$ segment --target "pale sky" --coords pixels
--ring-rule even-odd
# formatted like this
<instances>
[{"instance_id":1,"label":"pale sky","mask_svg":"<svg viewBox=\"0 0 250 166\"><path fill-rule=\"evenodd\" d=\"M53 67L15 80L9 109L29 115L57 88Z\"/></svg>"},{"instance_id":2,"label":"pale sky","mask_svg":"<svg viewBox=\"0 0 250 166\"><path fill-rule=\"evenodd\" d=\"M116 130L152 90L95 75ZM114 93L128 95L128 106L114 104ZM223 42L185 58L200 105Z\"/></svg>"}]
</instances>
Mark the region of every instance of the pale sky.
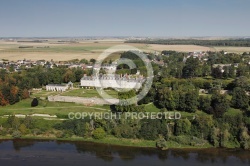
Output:
<instances>
[{"instance_id":1,"label":"pale sky","mask_svg":"<svg viewBox=\"0 0 250 166\"><path fill-rule=\"evenodd\" d=\"M1 0L0 7L0 37L60 37L71 36L75 37L84 36L157 36L163 37L174 36L250 36L250 0L88 0L5 0Z\"/></svg>"}]
</instances>

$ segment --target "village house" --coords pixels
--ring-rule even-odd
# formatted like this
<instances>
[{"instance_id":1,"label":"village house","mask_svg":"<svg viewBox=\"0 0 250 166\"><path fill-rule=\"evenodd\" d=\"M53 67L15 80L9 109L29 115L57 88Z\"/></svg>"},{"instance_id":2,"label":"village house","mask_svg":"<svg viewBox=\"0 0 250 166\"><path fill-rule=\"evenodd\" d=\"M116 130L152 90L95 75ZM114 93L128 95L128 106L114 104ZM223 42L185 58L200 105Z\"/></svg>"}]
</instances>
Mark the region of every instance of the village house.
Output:
<instances>
[{"instance_id":1,"label":"village house","mask_svg":"<svg viewBox=\"0 0 250 166\"><path fill-rule=\"evenodd\" d=\"M224 67L229 67L233 65L235 68L239 68L238 67L239 64L237 63L233 63L235 64L213 64L213 66L211 67L216 68L218 67L223 74L224 71Z\"/></svg>"}]
</instances>

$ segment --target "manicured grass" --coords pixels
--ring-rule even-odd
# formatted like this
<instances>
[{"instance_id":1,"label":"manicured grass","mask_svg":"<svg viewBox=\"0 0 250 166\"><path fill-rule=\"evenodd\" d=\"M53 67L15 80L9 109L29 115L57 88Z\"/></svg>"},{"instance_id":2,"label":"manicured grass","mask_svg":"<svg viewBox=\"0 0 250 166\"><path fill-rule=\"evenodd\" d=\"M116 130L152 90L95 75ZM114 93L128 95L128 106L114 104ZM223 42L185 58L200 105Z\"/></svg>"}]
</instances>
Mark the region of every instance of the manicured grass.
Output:
<instances>
[{"instance_id":1,"label":"manicured grass","mask_svg":"<svg viewBox=\"0 0 250 166\"><path fill-rule=\"evenodd\" d=\"M60 95L65 96L71 96L86 97L97 97L101 98L101 97L97 91L98 90L93 89L89 89L79 88L81 89L76 89L65 92ZM116 98L118 97L118 93L116 91L112 90L104 90L105 92L111 96L111 97Z\"/></svg>"},{"instance_id":2,"label":"manicured grass","mask_svg":"<svg viewBox=\"0 0 250 166\"><path fill-rule=\"evenodd\" d=\"M37 92L32 93L31 97L33 98L35 97L39 98L41 97L45 98L52 95L70 96L84 97L88 97L88 98L92 97L96 97L101 98L101 97L97 91L96 89L90 89L81 88L77 89L69 90L65 92L61 92L47 91L44 90ZM104 90L105 92L111 96L111 97L116 98L118 97L118 92L114 90Z\"/></svg>"},{"instance_id":3,"label":"manicured grass","mask_svg":"<svg viewBox=\"0 0 250 166\"><path fill-rule=\"evenodd\" d=\"M148 112L160 112L160 109L156 107L153 103L148 103L150 104L145 104L145 111Z\"/></svg>"},{"instance_id":4,"label":"manicured grass","mask_svg":"<svg viewBox=\"0 0 250 166\"><path fill-rule=\"evenodd\" d=\"M78 104L72 103L55 102L51 102L40 100L39 101L39 105L36 107L31 107L31 103L32 99L25 99L27 100L23 100L13 105L9 105L4 107L0 107L0 115L1 115L22 114L27 115L38 113L36 114L41 114L58 115L56 114L64 115L68 115L69 112L99 112L110 111L109 106L86 106Z\"/></svg>"},{"instance_id":5,"label":"manicured grass","mask_svg":"<svg viewBox=\"0 0 250 166\"><path fill-rule=\"evenodd\" d=\"M48 96L60 94L60 92L47 91L43 90L42 91L34 92L31 94L32 99L33 98L37 97L35 98L46 97Z\"/></svg>"}]
</instances>

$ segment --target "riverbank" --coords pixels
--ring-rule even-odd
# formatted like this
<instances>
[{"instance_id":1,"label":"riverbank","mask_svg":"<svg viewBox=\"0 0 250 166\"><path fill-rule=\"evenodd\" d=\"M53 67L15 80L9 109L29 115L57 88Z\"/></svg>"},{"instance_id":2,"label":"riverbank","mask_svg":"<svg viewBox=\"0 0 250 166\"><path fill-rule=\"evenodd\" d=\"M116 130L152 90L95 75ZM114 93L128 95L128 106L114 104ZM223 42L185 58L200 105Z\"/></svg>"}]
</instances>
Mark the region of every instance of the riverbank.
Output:
<instances>
[{"instance_id":1,"label":"riverbank","mask_svg":"<svg viewBox=\"0 0 250 166\"><path fill-rule=\"evenodd\" d=\"M100 144L104 144L111 145L129 147L149 148L152 148L156 149L156 141L145 140L137 139L132 139L118 138L110 136L107 137L103 139L98 139L77 137L67 138L48 137L44 137L38 136L39 137L31 136L22 136L22 137L18 139L29 140L40 140L59 141L66 141L73 142L77 141L84 142L88 142ZM198 146L182 145L176 142L172 141L167 141L168 149L201 149L212 148L214 147L209 144L208 143L202 146ZM0 137L0 140L14 140L13 137L9 136L2 136L4 137Z\"/></svg>"},{"instance_id":2,"label":"riverbank","mask_svg":"<svg viewBox=\"0 0 250 166\"><path fill-rule=\"evenodd\" d=\"M15 166L18 165L35 165L39 166L48 165L69 165L80 166L84 163L88 163L88 165L107 165L111 166L124 165L136 166L140 165L149 166L153 165L158 166L168 165L175 166L184 165L188 166L199 165L209 165L218 166L225 165L229 166L240 165L249 165L250 161L249 155L249 151L245 151L241 149L234 149L234 150L222 148L190 149L171 149L164 151L159 150L155 148L150 148L128 147L95 143L76 141L60 141L40 140L16 139L14 140L8 140L0 141L0 161L1 165Z\"/></svg>"}]
</instances>

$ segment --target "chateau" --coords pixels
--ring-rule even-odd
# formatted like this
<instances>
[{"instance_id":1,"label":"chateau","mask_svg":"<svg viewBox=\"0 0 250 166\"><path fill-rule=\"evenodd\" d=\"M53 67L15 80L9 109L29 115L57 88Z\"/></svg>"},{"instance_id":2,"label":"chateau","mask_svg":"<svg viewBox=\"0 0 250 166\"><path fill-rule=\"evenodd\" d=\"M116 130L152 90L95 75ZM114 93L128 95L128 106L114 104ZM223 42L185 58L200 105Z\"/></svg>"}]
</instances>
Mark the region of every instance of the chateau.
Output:
<instances>
[{"instance_id":1,"label":"chateau","mask_svg":"<svg viewBox=\"0 0 250 166\"><path fill-rule=\"evenodd\" d=\"M88 88L92 87L105 88L110 88L127 89L135 89L137 90L141 88L142 86L142 84L145 80L143 76L135 76L127 75L121 76L123 75L104 74L104 75L91 76L87 76L85 75L81 80L81 85L79 86Z\"/></svg>"}]
</instances>

